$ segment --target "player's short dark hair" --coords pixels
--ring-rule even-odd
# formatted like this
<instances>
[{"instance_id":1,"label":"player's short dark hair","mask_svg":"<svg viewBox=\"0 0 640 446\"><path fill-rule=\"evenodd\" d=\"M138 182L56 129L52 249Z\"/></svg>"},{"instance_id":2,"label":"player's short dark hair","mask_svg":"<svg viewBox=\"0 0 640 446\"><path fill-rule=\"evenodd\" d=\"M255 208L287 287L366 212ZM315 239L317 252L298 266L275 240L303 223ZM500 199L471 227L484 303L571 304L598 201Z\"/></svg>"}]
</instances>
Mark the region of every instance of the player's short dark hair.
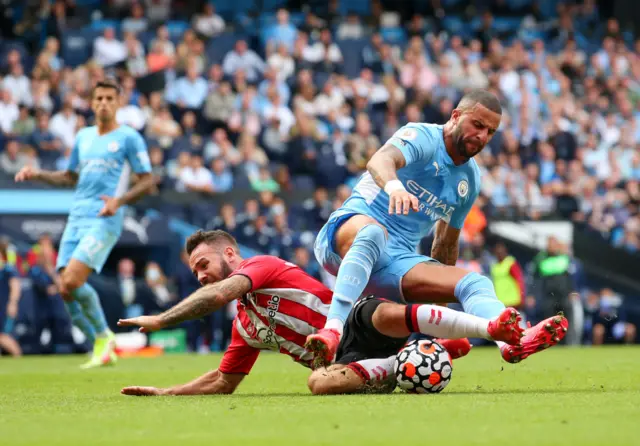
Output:
<instances>
[{"instance_id":1,"label":"player's short dark hair","mask_svg":"<svg viewBox=\"0 0 640 446\"><path fill-rule=\"evenodd\" d=\"M481 104L488 109L498 114L502 115L502 107L498 98L492 93L486 90L480 89L474 89L464 95L458 104L457 108L464 110L472 108L477 104Z\"/></svg>"},{"instance_id":2,"label":"player's short dark hair","mask_svg":"<svg viewBox=\"0 0 640 446\"><path fill-rule=\"evenodd\" d=\"M119 95L121 90L119 84L114 80L109 79L105 79L105 80L98 81L92 90L92 97L97 89L100 88L109 89L113 89L115 90L117 95Z\"/></svg>"},{"instance_id":3,"label":"player's short dark hair","mask_svg":"<svg viewBox=\"0 0 640 446\"><path fill-rule=\"evenodd\" d=\"M186 241L186 251L189 256L201 243L212 245L219 242L224 242L230 244L236 251L240 251L236 239L230 234L222 230L217 230L205 231L200 229L188 237Z\"/></svg>"}]
</instances>

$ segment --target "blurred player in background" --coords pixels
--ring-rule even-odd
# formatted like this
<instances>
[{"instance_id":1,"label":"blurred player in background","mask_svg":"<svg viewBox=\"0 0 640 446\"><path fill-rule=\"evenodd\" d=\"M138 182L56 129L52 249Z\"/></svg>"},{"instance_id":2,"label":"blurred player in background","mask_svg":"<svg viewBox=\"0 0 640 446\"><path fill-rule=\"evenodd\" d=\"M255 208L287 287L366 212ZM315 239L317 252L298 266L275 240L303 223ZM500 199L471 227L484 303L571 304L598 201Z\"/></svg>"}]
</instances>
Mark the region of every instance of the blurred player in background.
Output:
<instances>
[{"instance_id":1,"label":"blurred player in background","mask_svg":"<svg viewBox=\"0 0 640 446\"><path fill-rule=\"evenodd\" d=\"M115 363L115 336L107 325L97 292L87 281L93 270L99 274L122 232L125 205L131 203L155 187L146 144L138 132L127 126L120 126L116 121L120 89L116 83L109 81L97 82L92 93L92 109L95 115L96 125L82 129L77 133L67 171L45 171L26 166L14 176L17 182L32 180L59 186L76 186L74 200L60 244L60 250L56 267L59 272L57 283L73 323L82 330L89 339L94 341L93 356L82 368L90 368ZM132 168L139 178L134 187L127 191Z\"/></svg>"},{"instance_id":2,"label":"blurred player in background","mask_svg":"<svg viewBox=\"0 0 640 446\"><path fill-rule=\"evenodd\" d=\"M0 239L0 350L4 350L12 356L17 357L22 355L20 346L14 338L13 333L14 324L18 311L18 305L21 295L21 285L19 275L15 268L9 262L7 253L9 242L7 239Z\"/></svg>"},{"instance_id":3,"label":"blurred player in background","mask_svg":"<svg viewBox=\"0 0 640 446\"><path fill-rule=\"evenodd\" d=\"M491 280L484 276L455 267L458 256L458 239L466 217L480 191L480 171L473 157L479 153L491 139L500 125L502 109L498 98L486 90L473 90L464 96L444 126L411 122L400 129L373 155L352 194L338 210L333 213L318 235L315 246L316 258L327 271L337 277L332 301L325 328L310 336L306 346L315 353L315 362L328 365L334 357L339 344L345 322L355 302L363 293L381 295L397 301L449 303L458 300L466 312L487 319L495 319L505 312L505 306L497 298ZM542 349L556 344L564 336L568 324L565 318L556 315L527 330L520 346L499 343L503 358L510 362L517 362ZM416 250L419 243L435 226L435 236L430 257L418 254Z\"/></svg>"},{"instance_id":4,"label":"blurred player in background","mask_svg":"<svg viewBox=\"0 0 640 446\"><path fill-rule=\"evenodd\" d=\"M312 354L303 347L307 336L324 326L332 294L328 288L295 265L273 256L257 256L244 260L240 257L237 243L229 233L218 230L194 233L187 241L190 267L203 287L169 310L157 316L143 316L119 321L119 326L140 326L143 332L154 331L217 311L233 300L238 300L238 314L232 327L232 341L218 369L210 372L189 383L166 389L151 387L127 387L121 392L128 395L182 395L232 393L252 368L261 350L270 349L290 356L298 363L311 367ZM385 384L393 375L393 364L396 354L411 333L420 333L448 339L438 339L454 359L467 354L471 346L466 337L478 337L518 344L522 332L516 323L507 324L499 320L491 321L446 308L429 305L401 305L373 297L367 297L360 301L350 316L342 342L337 365L314 372L308 383L313 393L351 393Z\"/></svg>"}]
</instances>

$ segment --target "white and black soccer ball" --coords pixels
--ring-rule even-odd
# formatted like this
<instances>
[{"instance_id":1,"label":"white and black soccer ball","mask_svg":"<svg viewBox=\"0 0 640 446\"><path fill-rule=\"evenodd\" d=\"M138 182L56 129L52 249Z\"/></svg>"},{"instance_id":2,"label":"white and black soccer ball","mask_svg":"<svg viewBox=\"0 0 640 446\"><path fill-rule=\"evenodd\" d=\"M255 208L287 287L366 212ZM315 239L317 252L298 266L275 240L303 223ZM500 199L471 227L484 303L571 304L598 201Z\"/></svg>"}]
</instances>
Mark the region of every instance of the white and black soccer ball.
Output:
<instances>
[{"instance_id":1,"label":"white and black soccer ball","mask_svg":"<svg viewBox=\"0 0 640 446\"><path fill-rule=\"evenodd\" d=\"M397 355L394 364L394 371L398 386L405 391L411 393L439 393L449 384L452 374L452 361L450 355L442 345L432 340L415 340L407 344Z\"/></svg>"}]
</instances>

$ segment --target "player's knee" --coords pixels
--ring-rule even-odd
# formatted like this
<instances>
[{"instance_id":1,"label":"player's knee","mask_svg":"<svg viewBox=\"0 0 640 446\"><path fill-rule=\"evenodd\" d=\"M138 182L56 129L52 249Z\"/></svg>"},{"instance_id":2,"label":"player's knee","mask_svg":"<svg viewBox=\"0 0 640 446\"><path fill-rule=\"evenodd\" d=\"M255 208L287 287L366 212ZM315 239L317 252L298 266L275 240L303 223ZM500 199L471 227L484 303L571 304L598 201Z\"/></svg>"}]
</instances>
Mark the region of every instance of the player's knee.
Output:
<instances>
[{"instance_id":1,"label":"player's knee","mask_svg":"<svg viewBox=\"0 0 640 446\"><path fill-rule=\"evenodd\" d=\"M386 243L388 235L387 230L383 226L376 222L371 222L366 225L359 230L357 236L370 241L374 243L378 246L384 246Z\"/></svg>"},{"instance_id":2,"label":"player's knee","mask_svg":"<svg viewBox=\"0 0 640 446\"><path fill-rule=\"evenodd\" d=\"M331 382L330 374L326 371L316 370L310 376L308 380L308 387L313 395L324 395L331 394L335 393L335 389Z\"/></svg>"},{"instance_id":3,"label":"player's knee","mask_svg":"<svg viewBox=\"0 0 640 446\"><path fill-rule=\"evenodd\" d=\"M61 274L59 283L61 288L60 292L65 300L69 299L64 297L67 296L72 292L84 284L84 279L78 275L67 269Z\"/></svg>"},{"instance_id":4,"label":"player's knee","mask_svg":"<svg viewBox=\"0 0 640 446\"><path fill-rule=\"evenodd\" d=\"M473 294L473 293L481 290L484 292L488 291L495 296L495 289L491 280L487 277L476 272L468 272L456 285L454 291L454 295L459 299L464 296Z\"/></svg>"},{"instance_id":5,"label":"player's knee","mask_svg":"<svg viewBox=\"0 0 640 446\"><path fill-rule=\"evenodd\" d=\"M372 325L377 331L386 336L397 337L401 337L406 335L405 310L405 306L392 303L383 303L378 305L372 316L371 321Z\"/></svg>"}]
</instances>

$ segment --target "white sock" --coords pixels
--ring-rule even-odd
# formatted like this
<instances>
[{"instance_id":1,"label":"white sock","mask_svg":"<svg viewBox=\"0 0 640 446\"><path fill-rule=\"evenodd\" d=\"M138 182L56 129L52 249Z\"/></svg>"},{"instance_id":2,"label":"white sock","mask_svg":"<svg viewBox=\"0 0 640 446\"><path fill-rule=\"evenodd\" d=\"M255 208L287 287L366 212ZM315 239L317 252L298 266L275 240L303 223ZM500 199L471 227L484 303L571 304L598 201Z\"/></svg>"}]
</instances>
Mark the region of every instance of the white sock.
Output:
<instances>
[{"instance_id":1,"label":"white sock","mask_svg":"<svg viewBox=\"0 0 640 446\"><path fill-rule=\"evenodd\" d=\"M411 332L418 332L439 338L450 339L458 339L470 337L478 338L491 339L488 330L489 320L476 316L444 307L433 305L409 305L407 308L407 314L406 321L412 325L408 327Z\"/></svg>"},{"instance_id":2,"label":"white sock","mask_svg":"<svg viewBox=\"0 0 640 446\"><path fill-rule=\"evenodd\" d=\"M343 334L344 324L341 320L336 318L332 318L332 319L327 320L324 328L329 329L333 329L337 330L340 334L341 335Z\"/></svg>"},{"instance_id":3,"label":"white sock","mask_svg":"<svg viewBox=\"0 0 640 446\"><path fill-rule=\"evenodd\" d=\"M396 355L393 355L386 358L368 359L355 362L349 364L348 367L355 371L363 380L365 382L376 382L384 380L393 374L393 368Z\"/></svg>"}]
</instances>

